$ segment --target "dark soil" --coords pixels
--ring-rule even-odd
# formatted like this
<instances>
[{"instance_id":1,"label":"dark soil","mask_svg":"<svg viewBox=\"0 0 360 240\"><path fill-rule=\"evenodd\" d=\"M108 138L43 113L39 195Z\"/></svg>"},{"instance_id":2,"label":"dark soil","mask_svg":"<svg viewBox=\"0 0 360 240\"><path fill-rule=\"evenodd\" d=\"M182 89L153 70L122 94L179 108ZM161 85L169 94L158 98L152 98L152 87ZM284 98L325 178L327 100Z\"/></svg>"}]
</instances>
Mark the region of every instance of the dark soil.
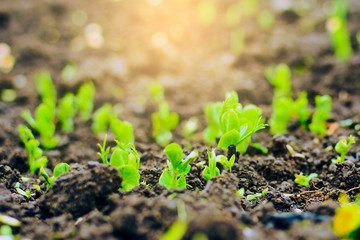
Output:
<instances>
[{"instance_id":1,"label":"dark soil","mask_svg":"<svg viewBox=\"0 0 360 240\"><path fill-rule=\"evenodd\" d=\"M245 32L245 49L239 56L229 53L230 30L219 20L209 26L203 26L195 16L196 4L201 1L164 1L158 6L152 6L146 1L125 0L119 1L34 1L13 0L0 2L0 41L9 44L16 59L15 67L9 74L0 73L0 90L14 87L19 97L12 103L0 102L0 213L21 220L22 226L13 228L14 234L21 239L159 239L177 218L178 201L184 201L189 225L184 240L203 232L209 239L339 239L331 230L332 219L338 206L338 194L345 191L352 200L360 189L360 143L352 146L344 163L332 164L337 155L333 148L340 138L353 134L358 140L360 121L360 53L356 39L360 18L360 1L352 1L348 16L348 27L351 34L354 52L353 58L341 63L335 59L325 27L329 0L309 1L311 6L301 15L295 10L297 0L289 1L293 5L283 10L277 9L267 0L260 1L259 9L272 9L276 15L275 26L269 30L260 29L254 17L243 17L241 24ZM79 86L88 79L92 79L96 86L95 109L106 102L122 105L120 119L131 121L135 130L135 145L141 157L140 175L142 183L129 192L120 192L122 178L116 169L102 164L97 155L99 144L105 136L91 133L91 122L84 123L75 118L76 131L69 134L62 133L59 125L56 134L61 137L59 147L45 153L49 160L47 166L49 173L60 161L70 164L70 172L58 177L48 191L44 178L28 173L27 155L17 130L18 125L25 123L20 114L25 109L33 110L41 102L33 83L34 74L44 69L50 70L60 98L68 91L76 92ZM285 62L293 69L305 68L302 73L294 72L292 79L294 95L307 90L311 106L314 107L314 97L319 94L330 94L333 99L333 109L330 123L335 124L346 119L352 119L350 126L340 127L323 138L303 129L294 121L285 135L272 137L267 128L254 135L253 142L261 143L270 150L266 155L251 147L245 155L241 155L230 173L224 170L220 176L207 182L202 175L203 167L196 163L207 160L207 145L203 142L201 132L205 127L203 107L207 101L223 101L225 91L236 90L242 104L254 103L261 107L267 120L271 116L272 88L263 75L265 67ZM199 150L199 157L191 163L191 171L186 177L189 188L168 190L157 183L166 163L166 156L151 136L151 114L157 107L148 100L147 85L155 79L162 83L172 111L179 112L181 124L174 132L173 142L179 143L187 154L194 149ZM84 34L86 24L95 23L101 24L105 41L102 48L94 49L86 46ZM196 115L200 120L200 129L191 141L182 138L181 131L184 120ZM61 78L61 70L70 60L78 63L78 71L73 81L67 82ZM295 174L317 173L318 177L306 188L294 183ZM162 48L155 47L151 41L153 34L159 32L168 33L168 43ZM252 201L237 196L236 191L243 187L246 195L254 194L268 188L268 193L262 198ZM236 2L232 0L217 0L218 18L224 17L227 7ZM29 190L34 194L29 200L16 192L15 185L19 181L22 190ZM20 88L14 79L21 74L27 77L26 85ZM285 146L291 146L304 157L292 157ZM86 13L85 24L75 24L73 19ZM113 136L109 135L108 142L114 147ZM40 190L35 189L34 184L40 185Z\"/></svg>"}]
</instances>

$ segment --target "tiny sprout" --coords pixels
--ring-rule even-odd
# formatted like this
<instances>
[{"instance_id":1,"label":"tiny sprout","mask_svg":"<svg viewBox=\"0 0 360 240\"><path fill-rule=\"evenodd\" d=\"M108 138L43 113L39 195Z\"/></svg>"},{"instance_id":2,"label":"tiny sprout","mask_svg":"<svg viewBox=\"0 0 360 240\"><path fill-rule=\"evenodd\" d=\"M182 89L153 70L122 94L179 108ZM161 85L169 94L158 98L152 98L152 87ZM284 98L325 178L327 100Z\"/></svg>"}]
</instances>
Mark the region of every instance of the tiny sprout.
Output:
<instances>
[{"instance_id":1,"label":"tiny sprout","mask_svg":"<svg viewBox=\"0 0 360 240\"><path fill-rule=\"evenodd\" d=\"M162 102L165 98L164 95L164 89L163 85L159 82L153 82L149 85L148 89L151 98L153 102L158 103Z\"/></svg>"},{"instance_id":2,"label":"tiny sprout","mask_svg":"<svg viewBox=\"0 0 360 240\"><path fill-rule=\"evenodd\" d=\"M245 194L245 190L243 187L237 191L236 192L237 196L240 198L242 198Z\"/></svg>"},{"instance_id":3,"label":"tiny sprout","mask_svg":"<svg viewBox=\"0 0 360 240\"><path fill-rule=\"evenodd\" d=\"M59 100L59 103L57 111L58 118L61 125L63 131L67 133L73 132L74 130L74 123L73 119L76 115L77 111L76 99L73 93L67 93L63 98Z\"/></svg>"},{"instance_id":4,"label":"tiny sprout","mask_svg":"<svg viewBox=\"0 0 360 240\"><path fill-rule=\"evenodd\" d=\"M221 136L220 121L220 114L222 105L221 102L216 102L214 103L207 103L204 108L204 110L206 121L208 125L205 129L203 135L204 133L204 140L209 144L214 144L216 143L216 139Z\"/></svg>"},{"instance_id":5,"label":"tiny sprout","mask_svg":"<svg viewBox=\"0 0 360 240\"><path fill-rule=\"evenodd\" d=\"M25 191L20 188L20 184L21 183L17 182L14 187L19 194L27 198L28 199L29 199L33 196L35 196L35 194L32 194L30 191L30 190Z\"/></svg>"},{"instance_id":6,"label":"tiny sprout","mask_svg":"<svg viewBox=\"0 0 360 240\"><path fill-rule=\"evenodd\" d=\"M312 173L309 175L308 176L304 175L301 173L300 175L296 175L296 177L294 181L296 183L299 185L303 186L307 186L309 185L311 180L314 178L318 177L318 174L314 173Z\"/></svg>"},{"instance_id":7,"label":"tiny sprout","mask_svg":"<svg viewBox=\"0 0 360 240\"><path fill-rule=\"evenodd\" d=\"M176 143L172 143L165 148L164 152L168 157L167 163L167 167L164 171L160 177L159 181L160 185L162 185L169 189L174 188L186 188L186 183L185 176L190 170L190 162L198 156L198 152L195 150L190 153L184 160L183 157L183 152L180 146Z\"/></svg>"},{"instance_id":8,"label":"tiny sprout","mask_svg":"<svg viewBox=\"0 0 360 240\"><path fill-rule=\"evenodd\" d=\"M63 69L61 75L62 79L68 82L69 82L74 79L75 76L77 71L77 67L76 63L72 62L69 62Z\"/></svg>"},{"instance_id":9,"label":"tiny sprout","mask_svg":"<svg viewBox=\"0 0 360 240\"><path fill-rule=\"evenodd\" d=\"M51 177L45 172L44 168L42 168L40 169L40 173L44 178L47 184L47 188L49 188L53 183L57 177L65 173L66 172L68 172L70 168L68 164L64 163L61 163L56 165L53 171L53 176Z\"/></svg>"},{"instance_id":10,"label":"tiny sprout","mask_svg":"<svg viewBox=\"0 0 360 240\"><path fill-rule=\"evenodd\" d=\"M232 172L232 168L235 162L236 156L236 154L233 154L230 158L229 160L228 157L227 157L223 155L219 155L216 157L216 161L220 163L224 168L225 170L229 170L229 172Z\"/></svg>"},{"instance_id":11,"label":"tiny sprout","mask_svg":"<svg viewBox=\"0 0 360 240\"><path fill-rule=\"evenodd\" d=\"M100 152L97 153L100 158L102 159L103 163L107 165L108 164L108 160L107 157L109 153L110 149L110 147L105 148L107 147L106 146L107 135L106 134L103 142L103 143L102 147L99 143L98 145L100 149Z\"/></svg>"},{"instance_id":12,"label":"tiny sprout","mask_svg":"<svg viewBox=\"0 0 360 240\"><path fill-rule=\"evenodd\" d=\"M299 96L294 102L293 110L295 115L300 123L300 124L303 129L306 129L307 125L307 122L311 116L312 112L312 110L308 107L308 103L307 92L303 91L304 92L301 92Z\"/></svg>"},{"instance_id":13,"label":"tiny sprout","mask_svg":"<svg viewBox=\"0 0 360 240\"><path fill-rule=\"evenodd\" d=\"M199 121L197 117L191 117L185 124L182 130L182 136L186 138L191 136L198 128L198 123Z\"/></svg>"},{"instance_id":14,"label":"tiny sprout","mask_svg":"<svg viewBox=\"0 0 360 240\"><path fill-rule=\"evenodd\" d=\"M103 106L96 110L93 116L92 120L93 120L91 128L93 132L97 134L106 132L110 123L111 117L113 113L112 105L109 103L104 103Z\"/></svg>"},{"instance_id":15,"label":"tiny sprout","mask_svg":"<svg viewBox=\"0 0 360 240\"><path fill-rule=\"evenodd\" d=\"M252 195L248 195L247 198L249 201L256 200L258 198L264 197L267 193L268 192L268 188L264 189L261 193L257 193Z\"/></svg>"},{"instance_id":16,"label":"tiny sprout","mask_svg":"<svg viewBox=\"0 0 360 240\"><path fill-rule=\"evenodd\" d=\"M352 145L356 142L355 137L351 135L349 137L349 141L348 143L346 139L339 140L335 146L335 148L336 152L340 153L340 155L337 159L337 162L341 163L345 161L345 158L346 154L351 146Z\"/></svg>"},{"instance_id":17,"label":"tiny sprout","mask_svg":"<svg viewBox=\"0 0 360 240\"><path fill-rule=\"evenodd\" d=\"M47 162L47 158L46 156L42 156L43 152L39 147L40 144L38 140L36 140L30 129L23 125L18 126L18 131L20 135L21 139L24 144L28 154L28 159L29 169L30 173L34 174L37 170L43 167L44 167Z\"/></svg>"},{"instance_id":18,"label":"tiny sprout","mask_svg":"<svg viewBox=\"0 0 360 240\"><path fill-rule=\"evenodd\" d=\"M316 110L313 116L311 124L309 126L310 130L315 133L321 136L324 136L327 128L326 127L326 122L330 117L332 105L332 99L329 95L325 95L321 96L319 95L315 97L315 100Z\"/></svg>"},{"instance_id":19,"label":"tiny sprout","mask_svg":"<svg viewBox=\"0 0 360 240\"><path fill-rule=\"evenodd\" d=\"M48 71L43 71L36 75L35 79L35 83L37 90L41 97L43 102L48 101L55 105L56 103L57 97L57 93L50 74Z\"/></svg>"},{"instance_id":20,"label":"tiny sprout","mask_svg":"<svg viewBox=\"0 0 360 240\"><path fill-rule=\"evenodd\" d=\"M94 105L93 103L95 94L95 89L94 84L90 81L81 85L76 96L77 102L77 104L79 108L79 113L80 119L84 122L88 121L90 119L92 111L93 111Z\"/></svg>"},{"instance_id":21,"label":"tiny sprout","mask_svg":"<svg viewBox=\"0 0 360 240\"><path fill-rule=\"evenodd\" d=\"M216 157L215 150L214 148L211 152L208 150L207 149L208 156L209 166L205 166L205 168L202 174L203 174L204 178L208 181L215 177L216 177L220 176L220 172L218 168L216 166Z\"/></svg>"}]
</instances>

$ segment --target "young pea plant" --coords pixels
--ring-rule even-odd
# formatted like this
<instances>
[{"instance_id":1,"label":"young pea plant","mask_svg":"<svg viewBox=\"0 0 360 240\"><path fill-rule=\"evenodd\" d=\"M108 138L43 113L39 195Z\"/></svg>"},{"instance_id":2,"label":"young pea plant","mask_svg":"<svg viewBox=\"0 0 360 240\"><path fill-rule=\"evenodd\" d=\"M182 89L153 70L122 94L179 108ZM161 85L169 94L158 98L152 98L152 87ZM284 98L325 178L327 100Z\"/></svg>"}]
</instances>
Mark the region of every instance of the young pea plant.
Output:
<instances>
[{"instance_id":1,"label":"young pea plant","mask_svg":"<svg viewBox=\"0 0 360 240\"><path fill-rule=\"evenodd\" d=\"M291 121L293 109L294 104L292 98L284 97L277 98L277 100L274 96L273 103L273 110L269 123L270 128L270 132L272 135L283 134L287 131L287 126L290 121Z\"/></svg>"},{"instance_id":2,"label":"young pea plant","mask_svg":"<svg viewBox=\"0 0 360 240\"><path fill-rule=\"evenodd\" d=\"M299 185L303 186L307 186L309 185L311 180L314 178L318 177L318 174L314 173L312 173L309 175L308 176L304 175L302 173L299 175L294 176L296 177L294 181L296 183Z\"/></svg>"},{"instance_id":3,"label":"young pea plant","mask_svg":"<svg viewBox=\"0 0 360 240\"><path fill-rule=\"evenodd\" d=\"M114 134L117 141L125 145L134 142L134 137L132 124L131 123L127 121L122 121L120 120L115 116L114 115L111 119L110 124L111 130L113 134Z\"/></svg>"},{"instance_id":4,"label":"young pea plant","mask_svg":"<svg viewBox=\"0 0 360 240\"><path fill-rule=\"evenodd\" d=\"M74 130L74 122L73 118L74 118L77 112L77 108L76 99L75 95L72 93L66 93L64 97L61 99L59 101L57 112L58 119L61 125L62 130L67 133L73 132Z\"/></svg>"},{"instance_id":5,"label":"young pea plant","mask_svg":"<svg viewBox=\"0 0 360 240\"><path fill-rule=\"evenodd\" d=\"M53 171L53 176L51 177L46 173L43 167L40 169L40 173L44 178L47 184L47 188L49 188L53 183L57 177L65 173L66 172L68 172L70 168L68 164L64 163L61 163L56 165Z\"/></svg>"},{"instance_id":6,"label":"young pea plant","mask_svg":"<svg viewBox=\"0 0 360 240\"><path fill-rule=\"evenodd\" d=\"M235 162L235 161L239 156L240 155L236 152L236 148L235 145L230 145L228 148L228 156L220 155L216 156L216 162L218 162L223 166L225 170L229 170L230 174L232 172L232 168Z\"/></svg>"},{"instance_id":7,"label":"young pea plant","mask_svg":"<svg viewBox=\"0 0 360 240\"><path fill-rule=\"evenodd\" d=\"M275 67L270 66L266 68L265 73L265 75L269 82L273 85L274 89L274 98L288 97L292 98L291 72L290 68L287 65L282 63Z\"/></svg>"},{"instance_id":8,"label":"young pea plant","mask_svg":"<svg viewBox=\"0 0 360 240\"><path fill-rule=\"evenodd\" d=\"M257 193L252 195L248 195L247 198L249 201L252 201L265 196L267 194L268 190L268 188L264 189L261 193Z\"/></svg>"},{"instance_id":9,"label":"young pea plant","mask_svg":"<svg viewBox=\"0 0 360 240\"><path fill-rule=\"evenodd\" d=\"M165 99L164 94L164 89L163 85L159 82L153 82L149 85L148 89L151 98L153 102L157 103L161 103Z\"/></svg>"},{"instance_id":10,"label":"young pea plant","mask_svg":"<svg viewBox=\"0 0 360 240\"><path fill-rule=\"evenodd\" d=\"M54 106L56 105L57 97L57 93L50 74L48 71L43 71L36 75L35 79L35 83L37 90L41 97L43 102L47 101L51 102Z\"/></svg>"},{"instance_id":11,"label":"young pea plant","mask_svg":"<svg viewBox=\"0 0 360 240\"><path fill-rule=\"evenodd\" d=\"M164 185L167 189L178 188L186 188L186 182L185 175L190 171L190 167L189 163L198 156L198 152L195 150L190 153L184 160L183 157L183 152L180 146L175 143L167 145L164 151L168 158L167 163L167 167L164 171L160 177L159 181L160 185Z\"/></svg>"},{"instance_id":12,"label":"young pea plant","mask_svg":"<svg viewBox=\"0 0 360 240\"><path fill-rule=\"evenodd\" d=\"M307 92L303 91L303 93L302 91L296 100L295 100L293 108L294 113L300 123L301 127L304 129L308 128L307 127L307 123L311 116L312 112L312 110L308 107L308 103Z\"/></svg>"},{"instance_id":13,"label":"young pea plant","mask_svg":"<svg viewBox=\"0 0 360 240\"><path fill-rule=\"evenodd\" d=\"M94 101L95 92L95 88L94 84L90 81L89 82L83 83L80 87L76 96L78 108L79 108L79 114L80 120L84 122L88 121L91 117L92 112L94 107L93 101Z\"/></svg>"},{"instance_id":14,"label":"young pea plant","mask_svg":"<svg viewBox=\"0 0 360 240\"><path fill-rule=\"evenodd\" d=\"M216 177L220 176L220 172L218 168L216 166L216 155L215 150L214 148L211 152L208 150L207 149L208 156L209 166L205 166L205 168L202 174L203 174L204 178L208 181L215 177Z\"/></svg>"},{"instance_id":15,"label":"young pea plant","mask_svg":"<svg viewBox=\"0 0 360 240\"><path fill-rule=\"evenodd\" d=\"M46 100L46 101L42 103L36 108L35 113L35 120L32 116L30 110L25 110L22 112L22 116L29 125L33 128L39 132L42 144L46 149L50 149L55 148L59 141L58 137L54 136L56 126L54 122L55 118L55 107L52 102Z\"/></svg>"},{"instance_id":16,"label":"young pea plant","mask_svg":"<svg viewBox=\"0 0 360 240\"><path fill-rule=\"evenodd\" d=\"M93 132L97 134L106 132L109 126L113 113L112 105L109 103L105 103L100 108L95 111L92 120L93 120L91 128Z\"/></svg>"},{"instance_id":17,"label":"young pea plant","mask_svg":"<svg viewBox=\"0 0 360 240\"><path fill-rule=\"evenodd\" d=\"M103 145L98 144L99 148L100 148L100 152L97 153L98 155L102 160L104 164L108 165L109 163L108 164L108 159L107 157L109 153L110 149L110 147L108 147L106 148L107 135L106 133L103 143Z\"/></svg>"},{"instance_id":18,"label":"young pea plant","mask_svg":"<svg viewBox=\"0 0 360 240\"><path fill-rule=\"evenodd\" d=\"M343 163L345 161L345 157L348 151L352 144L353 145L356 141L354 136L350 135L349 137L349 141L348 141L345 139L339 140L335 146L335 148L336 152L340 153L340 157L339 155L336 161L340 163Z\"/></svg>"},{"instance_id":19,"label":"young pea plant","mask_svg":"<svg viewBox=\"0 0 360 240\"><path fill-rule=\"evenodd\" d=\"M345 61L351 58L353 54L351 43L350 35L347 29L347 13L349 6L349 0L333 0L331 6L330 15L326 25L327 30L329 34L330 40L335 52L335 57L340 61Z\"/></svg>"},{"instance_id":20,"label":"young pea plant","mask_svg":"<svg viewBox=\"0 0 360 240\"><path fill-rule=\"evenodd\" d=\"M213 103L208 103L204 106L204 110L206 121L208 125L205 129L203 133L205 142L212 145L216 143L216 139L222 135L220 127L220 115L222 104L221 102L215 102Z\"/></svg>"},{"instance_id":21,"label":"young pea plant","mask_svg":"<svg viewBox=\"0 0 360 240\"><path fill-rule=\"evenodd\" d=\"M186 121L184 126L182 130L182 134L184 138L188 138L195 133L198 128L198 123L199 121L197 117L193 116Z\"/></svg>"},{"instance_id":22,"label":"young pea plant","mask_svg":"<svg viewBox=\"0 0 360 240\"><path fill-rule=\"evenodd\" d=\"M321 96L319 95L315 97L315 100L316 110L313 116L312 121L309 126L310 130L320 136L324 136L327 128L326 127L326 122L330 117L332 106L332 99L329 95L325 95Z\"/></svg>"},{"instance_id":23,"label":"young pea plant","mask_svg":"<svg viewBox=\"0 0 360 240\"><path fill-rule=\"evenodd\" d=\"M40 143L35 138L30 129L23 125L18 126L18 130L21 139L24 144L28 154L28 159L29 169L30 173L34 174L37 170L43 167L44 167L47 162L47 158L46 156L42 156L43 152L39 147Z\"/></svg>"},{"instance_id":24,"label":"young pea plant","mask_svg":"<svg viewBox=\"0 0 360 240\"><path fill-rule=\"evenodd\" d=\"M158 112L153 113L151 117L152 117L153 129L153 137L155 138L156 142L162 146L168 145L172 138L172 134L171 131L176 128L179 122L179 116L178 114L174 112L170 112L170 108L168 102L166 101L162 101L159 105L159 107Z\"/></svg>"},{"instance_id":25,"label":"young pea plant","mask_svg":"<svg viewBox=\"0 0 360 240\"><path fill-rule=\"evenodd\" d=\"M35 196L35 194L32 194L30 190L23 191L25 190L21 189L20 184L21 183L17 182L14 187L19 194L27 198L28 199L29 199L33 196Z\"/></svg>"}]
</instances>

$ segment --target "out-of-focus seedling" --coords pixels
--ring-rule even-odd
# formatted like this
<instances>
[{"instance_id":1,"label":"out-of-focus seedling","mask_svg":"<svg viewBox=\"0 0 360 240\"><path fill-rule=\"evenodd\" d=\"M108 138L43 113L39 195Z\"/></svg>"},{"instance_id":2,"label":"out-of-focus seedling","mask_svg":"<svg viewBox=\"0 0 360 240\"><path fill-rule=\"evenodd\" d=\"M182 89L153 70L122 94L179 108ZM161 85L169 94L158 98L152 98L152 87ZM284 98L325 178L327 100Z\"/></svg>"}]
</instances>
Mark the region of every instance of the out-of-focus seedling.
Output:
<instances>
[{"instance_id":1,"label":"out-of-focus seedling","mask_svg":"<svg viewBox=\"0 0 360 240\"><path fill-rule=\"evenodd\" d=\"M257 193L252 195L248 195L247 198L249 201L252 201L265 196L267 194L268 190L268 188L264 189L261 193Z\"/></svg>"},{"instance_id":2,"label":"out-of-focus seedling","mask_svg":"<svg viewBox=\"0 0 360 240\"><path fill-rule=\"evenodd\" d=\"M307 186L309 185L311 180L314 178L318 177L318 174L314 173L312 173L309 175L308 176L304 175L302 173L298 175L295 175L296 178L295 178L294 182L299 185L303 186Z\"/></svg>"},{"instance_id":3,"label":"out-of-focus seedling","mask_svg":"<svg viewBox=\"0 0 360 240\"><path fill-rule=\"evenodd\" d=\"M292 98L284 97L280 97L282 98L276 99L274 97L273 104L273 111L270 120L269 124L270 126L270 131L272 135L281 134L285 133L287 130L287 126L290 121L292 117L293 107L293 102Z\"/></svg>"},{"instance_id":4,"label":"out-of-focus seedling","mask_svg":"<svg viewBox=\"0 0 360 240\"><path fill-rule=\"evenodd\" d=\"M70 168L68 164L64 163L61 163L56 165L53 171L53 176L51 177L46 173L43 167L40 169L40 173L44 178L47 184L47 188L49 188L53 183L57 177L65 173L66 172L68 172Z\"/></svg>"},{"instance_id":5,"label":"out-of-focus seedling","mask_svg":"<svg viewBox=\"0 0 360 240\"><path fill-rule=\"evenodd\" d=\"M28 154L28 157L29 171L34 174L36 171L42 167L44 167L47 162L47 158L46 156L42 156L43 152L39 147L40 143L34 137L30 129L23 125L19 125L18 129L21 139L24 144Z\"/></svg>"},{"instance_id":6,"label":"out-of-focus seedling","mask_svg":"<svg viewBox=\"0 0 360 240\"><path fill-rule=\"evenodd\" d=\"M243 187L241 188L237 191L236 190L236 195L240 198L242 198L245 194L245 190Z\"/></svg>"},{"instance_id":7,"label":"out-of-focus seedling","mask_svg":"<svg viewBox=\"0 0 360 240\"><path fill-rule=\"evenodd\" d=\"M35 196L35 194L32 194L30 190L27 190L25 191L20 188L20 184L21 183L17 182L14 187L19 194L27 198L28 199L29 199L33 196Z\"/></svg>"},{"instance_id":8,"label":"out-of-focus seedling","mask_svg":"<svg viewBox=\"0 0 360 240\"><path fill-rule=\"evenodd\" d=\"M3 91L2 89L1 96L1 100L4 102L11 102L15 101L15 100L17 96L17 94L15 90L13 89L4 89Z\"/></svg>"},{"instance_id":9,"label":"out-of-focus seedling","mask_svg":"<svg viewBox=\"0 0 360 240\"><path fill-rule=\"evenodd\" d=\"M162 84L158 82L153 82L149 85L148 89L151 98L153 102L158 103L162 102L165 99L164 94L164 88Z\"/></svg>"},{"instance_id":10,"label":"out-of-focus seedling","mask_svg":"<svg viewBox=\"0 0 360 240\"><path fill-rule=\"evenodd\" d=\"M97 134L106 132L109 126L113 113L112 105L109 103L104 103L100 108L95 111L92 120L93 120L91 128L93 132Z\"/></svg>"},{"instance_id":11,"label":"out-of-focus seedling","mask_svg":"<svg viewBox=\"0 0 360 240\"><path fill-rule=\"evenodd\" d=\"M198 128L198 123L199 121L197 117L192 117L186 121L184 126L182 130L182 134L184 138L188 138L189 137L193 134L195 133Z\"/></svg>"},{"instance_id":12,"label":"out-of-focus seedling","mask_svg":"<svg viewBox=\"0 0 360 240\"><path fill-rule=\"evenodd\" d=\"M102 147L99 143L98 145L100 149L100 152L97 153L100 158L102 159L103 163L107 165L109 164L108 161L107 157L109 153L110 149L110 147L108 147L106 148L107 135L106 133L103 143Z\"/></svg>"},{"instance_id":13,"label":"out-of-focus seedling","mask_svg":"<svg viewBox=\"0 0 360 240\"><path fill-rule=\"evenodd\" d=\"M187 230L188 224L187 216L184 202L180 201L177 206L178 210L178 218L162 236L159 240L181 240L185 234Z\"/></svg>"},{"instance_id":14,"label":"out-of-focus seedling","mask_svg":"<svg viewBox=\"0 0 360 240\"><path fill-rule=\"evenodd\" d=\"M325 95L321 96L319 95L315 97L315 100L316 110L313 116L311 124L309 126L310 130L320 136L324 136L327 128L326 127L326 122L330 117L332 106L332 99L329 95Z\"/></svg>"},{"instance_id":15,"label":"out-of-focus seedling","mask_svg":"<svg viewBox=\"0 0 360 240\"><path fill-rule=\"evenodd\" d=\"M265 30L269 29L274 25L275 21L275 17L273 13L271 11L267 10L264 10L260 12L257 18L257 22L260 27Z\"/></svg>"},{"instance_id":16,"label":"out-of-focus seedling","mask_svg":"<svg viewBox=\"0 0 360 240\"><path fill-rule=\"evenodd\" d=\"M301 127L304 129L308 128L307 127L307 123L310 117L311 117L312 111L308 106L308 103L307 92L303 91L304 92L301 92L297 99L294 102L293 110L295 115L300 123Z\"/></svg>"},{"instance_id":17,"label":"out-of-focus seedling","mask_svg":"<svg viewBox=\"0 0 360 240\"><path fill-rule=\"evenodd\" d=\"M348 141L345 139L339 140L335 146L335 150L341 155L337 157L337 162L341 163L345 161L345 157L348 151L352 144L353 145L356 141L354 136L350 135L349 137L349 141Z\"/></svg>"},{"instance_id":18,"label":"out-of-focus seedling","mask_svg":"<svg viewBox=\"0 0 360 240\"><path fill-rule=\"evenodd\" d=\"M56 105L57 97L57 93L50 74L48 71L41 71L35 78L35 83L37 90L41 97L43 102L47 101L51 102L54 106Z\"/></svg>"},{"instance_id":19,"label":"out-of-focus seedling","mask_svg":"<svg viewBox=\"0 0 360 240\"><path fill-rule=\"evenodd\" d=\"M113 134L114 134L117 141L125 145L134 142L134 137L132 124L131 123L127 121L123 121L119 120L116 116L113 116L110 122L111 130Z\"/></svg>"},{"instance_id":20,"label":"out-of-focus seedling","mask_svg":"<svg viewBox=\"0 0 360 240\"><path fill-rule=\"evenodd\" d=\"M69 82L74 79L75 76L77 71L77 67L76 63L72 62L69 62L63 69L61 75L62 79L66 81L67 82Z\"/></svg>"},{"instance_id":21,"label":"out-of-focus seedling","mask_svg":"<svg viewBox=\"0 0 360 240\"><path fill-rule=\"evenodd\" d=\"M169 189L174 188L186 188L186 184L185 175L189 172L191 167L189 163L198 156L198 152L195 150L190 153L184 160L183 157L183 152L180 146L176 143L172 143L167 146L164 151L168 158L167 163L167 167L164 171L160 177L159 181L160 185L162 185Z\"/></svg>"},{"instance_id":22,"label":"out-of-focus seedling","mask_svg":"<svg viewBox=\"0 0 360 240\"><path fill-rule=\"evenodd\" d=\"M36 108L35 113L35 120L32 116L30 110L25 110L22 112L22 116L29 125L37 131L39 132L41 140L42 145L47 149L51 149L55 147L58 143L59 139L58 137L54 136L56 126L54 122L55 116L55 107L52 102L47 100L42 103Z\"/></svg>"},{"instance_id":23,"label":"out-of-focus seedling","mask_svg":"<svg viewBox=\"0 0 360 240\"><path fill-rule=\"evenodd\" d=\"M285 64L282 63L275 67L270 66L266 68L265 73L265 75L269 82L273 85L274 89L274 98L286 97L290 97L292 96L291 75L291 71L289 67Z\"/></svg>"},{"instance_id":24,"label":"out-of-focus seedling","mask_svg":"<svg viewBox=\"0 0 360 240\"><path fill-rule=\"evenodd\" d=\"M202 174L203 174L204 178L208 181L215 177L216 177L220 176L220 172L218 168L216 166L216 157L215 150L214 148L211 152L208 150L207 149L208 156L209 166L205 166L205 168Z\"/></svg>"},{"instance_id":25,"label":"out-of-focus seedling","mask_svg":"<svg viewBox=\"0 0 360 240\"><path fill-rule=\"evenodd\" d=\"M82 121L85 122L89 120L91 116L94 106L93 102L94 100L95 92L95 88L94 84L90 81L81 85L76 96L77 102L77 104L79 108L79 116Z\"/></svg>"},{"instance_id":26,"label":"out-of-focus seedling","mask_svg":"<svg viewBox=\"0 0 360 240\"><path fill-rule=\"evenodd\" d=\"M244 49L245 45L245 34L243 29L241 28L237 28L233 30L232 29L230 38L231 40L230 45L230 49L232 53L238 55L242 53Z\"/></svg>"},{"instance_id":27,"label":"out-of-focus seedling","mask_svg":"<svg viewBox=\"0 0 360 240\"><path fill-rule=\"evenodd\" d=\"M176 128L179 122L179 116L178 114L174 112L170 112L170 108L168 102L164 101L162 101L159 105L158 111L152 114L153 132L153 137L155 138L156 142L162 146L164 146L168 144L171 140L172 139L172 135L171 131Z\"/></svg>"},{"instance_id":28,"label":"out-of-focus seedling","mask_svg":"<svg viewBox=\"0 0 360 240\"><path fill-rule=\"evenodd\" d=\"M73 132L74 130L74 123L73 119L75 116L77 112L77 108L76 99L75 95L72 93L66 93L64 97L61 99L59 101L57 112L58 119L61 125L62 130L67 133Z\"/></svg>"},{"instance_id":29,"label":"out-of-focus seedling","mask_svg":"<svg viewBox=\"0 0 360 240\"><path fill-rule=\"evenodd\" d=\"M351 58L353 54L351 43L350 35L347 29L347 13L349 6L349 0L333 0L331 6L330 15L326 25L327 30L332 44L335 52L335 57L340 61L345 61Z\"/></svg>"},{"instance_id":30,"label":"out-of-focus seedling","mask_svg":"<svg viewBox=\"0 0 360 240\"><path fill-rule=\"evenodd\" d=\"M220 115L222 104L221 102L216 102L212 103L207 103L204 108L205 117L208 125L205 129L203 135L204 133L204 140L209 144L214 144L216 143L216 139L221 136L220 121Z\"/></svg>"}]
</instances>

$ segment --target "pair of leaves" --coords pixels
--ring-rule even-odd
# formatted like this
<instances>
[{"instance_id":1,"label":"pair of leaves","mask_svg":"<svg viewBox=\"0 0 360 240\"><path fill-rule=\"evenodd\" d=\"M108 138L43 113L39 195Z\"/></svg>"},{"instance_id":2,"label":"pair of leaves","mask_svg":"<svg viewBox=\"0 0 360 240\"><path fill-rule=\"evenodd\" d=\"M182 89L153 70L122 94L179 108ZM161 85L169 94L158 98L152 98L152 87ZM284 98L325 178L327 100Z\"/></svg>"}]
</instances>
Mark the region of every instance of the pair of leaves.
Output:
<instances>
[{"instance_id":1,"label":"pair of leaves","mask_svg":"<svg viewBox=\"0 0 360 240\"><path fill-rule=\"evenodd\" d=\"M40 173L44 178L47 183L47 187L49 188L53 183L57 177L65 173L66 172L68 172L70 168L68 164L64 163L61 163L56 165L53 171L53 176L51 177L46 173L43 167L40 169Z\"/></svg>"}]
</instances>

